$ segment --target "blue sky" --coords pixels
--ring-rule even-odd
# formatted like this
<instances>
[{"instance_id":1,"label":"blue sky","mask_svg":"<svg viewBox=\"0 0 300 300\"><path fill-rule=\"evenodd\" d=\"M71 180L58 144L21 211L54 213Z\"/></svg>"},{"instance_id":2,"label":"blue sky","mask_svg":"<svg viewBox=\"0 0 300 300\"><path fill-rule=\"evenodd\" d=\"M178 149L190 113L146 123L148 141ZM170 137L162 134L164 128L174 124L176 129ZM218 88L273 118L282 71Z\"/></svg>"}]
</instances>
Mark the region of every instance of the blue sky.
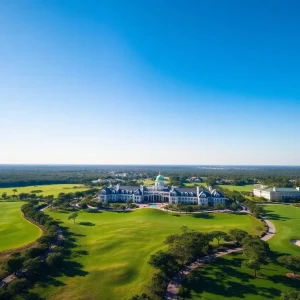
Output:
<instances>
[{"instance_id":1,"label":"blue sky","mask_svg":"<svg viewBox=\"0 0 300 300\"><path fill-rule=\"evenodd\" d=\"M300 165L300 141L299 137L300 117L300 21L299 17L300 3L296 1L68 1L21 1L13 0L0 2L0 126L1 140L0 163L29 163L126 164L247 164Z\"/></svg>"}]
</instances>

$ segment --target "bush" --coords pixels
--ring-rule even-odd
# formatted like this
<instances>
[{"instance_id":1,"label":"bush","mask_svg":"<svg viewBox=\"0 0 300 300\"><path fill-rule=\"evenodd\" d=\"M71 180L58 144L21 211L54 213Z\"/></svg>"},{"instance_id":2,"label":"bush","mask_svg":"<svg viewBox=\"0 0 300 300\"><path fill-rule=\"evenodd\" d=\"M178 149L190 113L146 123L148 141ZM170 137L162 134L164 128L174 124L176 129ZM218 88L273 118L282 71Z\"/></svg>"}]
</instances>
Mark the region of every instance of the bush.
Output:
<instances>
[{"instance_id":1,"label":"bush","mask_svg":"<svg viewBox=\"0 0 300 300\"><path fill-rule=\"evenodd\" d=\"M48 265L54 267L52 266L57 266L59 264L63 261L63 255L60 253L50 253L47 258L46 261Z\"/></svg>"},{"instance_id":2,"label":"bush","mask_svg":"<svg viewBox=\"0 0 300 300\"><path fill-rule=\"evenodd\" d=\"M8 291L12 294L16 295L21 293L29 287L29 283L26 279L22 278L23 279L17 279L11 282L8 286Z\"/></svg>"}]
</instances>

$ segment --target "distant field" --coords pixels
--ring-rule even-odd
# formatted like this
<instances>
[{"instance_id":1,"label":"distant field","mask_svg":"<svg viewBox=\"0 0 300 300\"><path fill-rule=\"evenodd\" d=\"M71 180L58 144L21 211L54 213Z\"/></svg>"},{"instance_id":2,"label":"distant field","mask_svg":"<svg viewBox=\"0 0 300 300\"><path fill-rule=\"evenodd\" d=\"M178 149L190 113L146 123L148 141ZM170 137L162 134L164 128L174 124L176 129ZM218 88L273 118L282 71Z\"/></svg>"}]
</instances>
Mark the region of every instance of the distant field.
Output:
<instances>
[{"instance_id":1,"label":"distant field","mask_svg":"<svg viewBox=\"0 0 300 300\"><path fill-rule=\"evenodd\" d=\"M165 247L163 242L168 235L180 232L180 227L185 225L192 229L207 232L214 230L222 230L227 231L232 228L239 228L244 229L252 233L256 233L256 227L262 223L247 215L241 215L220 213L196 215L180 215L147 208L125 213L110 212L94 213L80 212L75 225L68 218L69 213L61 212L47 211L53 217L69 228L71 232L75 233L77 248L74 249L74 253L84 250L88 251L88 255L74 255L74 260L83 266L83 271L88 273L83 276L64 276L56 278L50 283L39 285L32 291L49 300L71 299L76 300L82 299L89 300L93 299L114 300L127 300L137 293L145 292L150 281L153 271L147 263L151 254Z\"/></svg>"},{"instance_id":2,"label":"distant field","mask_svg":"<svg viewBox=\"0 0 300 300\"><path fill-rule=\"evenodd\" d=\"M280 299L281 291L300 288L300 282L286 277L287 270L276 263L276 256L281 253L296 255L300 256L300 248L294 245L289 241L292 239L300 239L300 208L284 205L265 205L266 216L275 224L276 230L276 234L269 242L270 248L274 252L269 264L263 267L259 273L259 278L253 279L253 272L247 268L241 267L244 257L242 254L235 254L226 256L216 260L211 264L198 269L193 273L194 279L190 281L185 280L184 287L188 288L190 292L180 299L191 299L196 300L204 299L219 300L231 299L235 300L240 299L251 300L276 299Z\"/></svg>"},{"instance_id":3,"label":"distant field","mask_svg":"<svg viewBox=\"0 0 300 300\"><path fill-rule=\"evenodd\" d=\"M200 183L202 182L193 182L189 183L185 183L184 185L187 187L194 187L196 185L201 185L205 188L208 188L206 182Z\"/></svg>"},{"instance_id":4,"label":"distant field","mask_svg":"<svg viewBox=\"0 0 300 300\"><path fill-rule=\"evenodd\" d=\"M54 197L57 197L59 193L67 193L79 191L84 191L89 189L80 184L54 184L52 185L48 185L28 186L24 187L8 188L0 188L0 198L2 194L2 193L6 192L9 196L14 194L12 190L17 188L17 194L22 193L29 193L34 190L42 190L41 194L45 196L52 195L54 195Z\"/></svg>"},{"instance_id":5,"label":"distant field","mask_svg":"<svg viewBox=\"0 0 300 300\"><path fill-rule=\"evenodd\" d=\"M237 186L231 185L221 185L219 186L225 189L227 189L231 191L235 191L233 190L240 192L244 191L247 192L253 192L254 186L254 185Z\"/></svg>"},{"instance_id":6,"label":"distant field","mask_svg":"<svg viewBox=\"0 0 300 300\"><path fill-rule=\"evenodd\" d=\"M154 185L155 181L151 179L147 179L143 180L144 185L149 186L150 185Z\"/></svg>"},{"instance_id":7,"label":"distant field","mask_svg":"<svg viewBox=\"0 0 300 300\"><path fill-rule=\"evenodd\" d=\"M7 250L20 247L33 242L40 237L42 233L40 229L23 218L21 212L21 206L25 203L17 202L0 202L0 215L1 213L0 222L0 251Z\"/></svg>"}]
</instances>

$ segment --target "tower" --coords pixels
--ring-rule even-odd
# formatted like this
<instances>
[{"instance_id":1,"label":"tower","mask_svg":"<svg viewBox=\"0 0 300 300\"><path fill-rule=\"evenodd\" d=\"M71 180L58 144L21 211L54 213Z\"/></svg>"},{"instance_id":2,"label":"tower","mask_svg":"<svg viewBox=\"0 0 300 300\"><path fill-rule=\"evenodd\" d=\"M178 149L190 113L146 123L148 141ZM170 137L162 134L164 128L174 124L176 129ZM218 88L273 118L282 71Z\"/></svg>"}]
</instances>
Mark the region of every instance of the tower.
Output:
<instances>
[{"instance_id":1,"label":"tower","mask_svg":"<svg viewBox=\"0 0 300 300\"><path fill-rule=\"evenodd\" d=\"M164 178L159 172L159 174L156 178L155 183L155 188L158 190L162 190L164 187Z\"/></svg>"}]
</instances>

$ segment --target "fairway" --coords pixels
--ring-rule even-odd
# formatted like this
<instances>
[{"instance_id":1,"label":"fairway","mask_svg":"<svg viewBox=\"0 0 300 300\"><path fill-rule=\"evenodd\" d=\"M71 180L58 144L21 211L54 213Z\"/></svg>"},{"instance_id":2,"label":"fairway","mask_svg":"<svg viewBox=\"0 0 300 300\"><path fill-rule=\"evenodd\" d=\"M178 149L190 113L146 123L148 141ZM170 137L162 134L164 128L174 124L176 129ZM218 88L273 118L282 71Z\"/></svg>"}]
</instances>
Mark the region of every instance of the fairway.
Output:
<instances>
[{"instance_id":1,"label":"fairway","mask_svg":"<svg viewBox=\"0 0 300 300\"><path fill-rule=\"evenodd\" d=\"M33 291L48 299L82 299L83 294L85 299L103 299L107 300L120 299L128 300L135 294L147 291L146 287L150 282L153 271L148 264L149 256L158 250L164 248L164 240L168 235L180 232L180 227L185 225L192 229L203 231L222 230L227 231L232 228L241 228L256 234L256 227L262 223L247 215L227 214L223 213L192 215L180 215L153 209L141 209L131 212L120 213L114 212L90 213L81 211L75 224L67 219L69 214L57 212L49 212L54 218L63 222L62 226L67 226L76 236L76 245L75 252L86 250L89 255L77 255L73 258L83 266L83 270L89 273L83 276L55 278L55 286L51 284L37 286Z\"/></svg>"},{"instance_id":2,"label":"fairway","mask_svg":"<svg viewBox=\"0 0 300 300\"><path fill-rule=\"evenodd\" d=\"M247 192L253 192L253 190L255 186L253 185L236 186L232 185L220 185L221 188L230 190L231 191L244 192L242 191Z\"/></svg>"},{"instance_id":3,"label":"fairway","mask_svg":"<svg viewBox=\"0 0 300 300\"><path fill-rule=\"evenodd\" d=\"M21 211L21 206L25 203L17 202L0 202L0 212L1 216L0 221L0 237L1 235L0 244L0 251L2 251L17 248L28 244L34 241L40 237L42 233L40 229L23 218Z\"/></svg>"},{"instance_id":4,"label":"fairway","mask_svg":"<svg viewBox=\"0 0 300 300\"><path fill-rule=\"evenodd\" d=\"M55 197L57 197L59 193L69 193L79 191L84 191L89 189L83 186L85 185L79 184L54 184L52 185L42 185L34 186L18 187L12 188L14 187L8 188L0 188L0 198L2 194L2 193L6 192L8 196L9 195L14 195L13 191L11 190L16 189L17 189L17 191L16 195L20 194L21 193L30 193L31 191L38 190L42 190L41 194L45 196L52 195Z\"/></svg>"},{"instance_id":5,"label":"fairway","mask_svg":"<svg viewBox=\"0 0 300 300\"><path fill-rule=\"evenodd\" d=\"M289 271L277 264L276 258L279 253L285 254L300 255L300 248L290 243L291 238L300 239L300 209L292 206L282 205L265 205L266 217L275 224L276 229L276 233L273 238L269 240L270 249L275 252L267 266L263 266L257 279L253 279L253 272L246 268L240 266L244 258L242 254L232 254L216 260L210 264L193 272L193 280L186 280L183 285L190 290L190 293L181 299L201 299L224 300L229 298L234 300L239 299L259 300L262 299L280 299L281 290L300 289L300 282L286 277L285 274Z\"/></svg>"}]
</instances>

